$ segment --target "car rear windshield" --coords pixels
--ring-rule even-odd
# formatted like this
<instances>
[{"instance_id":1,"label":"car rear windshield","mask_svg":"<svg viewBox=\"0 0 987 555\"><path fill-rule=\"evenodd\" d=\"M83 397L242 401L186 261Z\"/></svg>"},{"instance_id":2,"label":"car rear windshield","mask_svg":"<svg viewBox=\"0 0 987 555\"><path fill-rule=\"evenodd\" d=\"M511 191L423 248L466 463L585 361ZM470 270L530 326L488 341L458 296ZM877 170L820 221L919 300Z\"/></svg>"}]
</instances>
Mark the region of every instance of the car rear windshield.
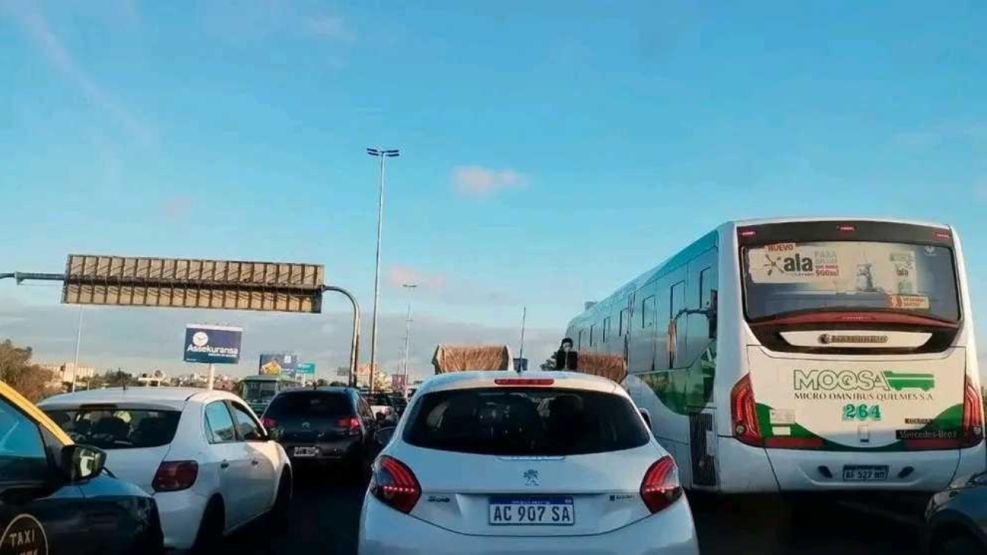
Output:
<instances>
[{"instance_id":1,"label":"car rear windshield","mask_svg":"<svg viewBox=\"0 0 987 555\"><path fill-rule=\"evenodd\" d=\"M176 410L160 410L125 408L81 408L76 410L51 410L46 412L76 443L91 445L107 450L135 448L149 448L167 445L171 443L175 435L181 413Z\"/></svg>"},{"instance_id":2,"label":"car rear windshield","mask_svg":"<svg viewBox=\"0 0 987 555\"><path fill-rule=\"evenodd\" d=\"M543 388L521 389L494 388L444 391L425 394L414 407L404 434L405 442L419 447L464 453L506 456L564 456L624 450L642 446L649 442L649 435L633 404L624 397L600 392Z\"/></svg>"},{"instance_id":3,"label":"car rear windshield","mask_svg":"<svg viewBox=\"0 0 987 555\"><path fill-rule=\"evenodd\" d=\"M354 410L348 397L343 393L311 392L295 392L283 394L277 397L272 401L265 414L272 417L306 417L310 418L348 416L353 414Z\"/></svg>"}]
</instances>

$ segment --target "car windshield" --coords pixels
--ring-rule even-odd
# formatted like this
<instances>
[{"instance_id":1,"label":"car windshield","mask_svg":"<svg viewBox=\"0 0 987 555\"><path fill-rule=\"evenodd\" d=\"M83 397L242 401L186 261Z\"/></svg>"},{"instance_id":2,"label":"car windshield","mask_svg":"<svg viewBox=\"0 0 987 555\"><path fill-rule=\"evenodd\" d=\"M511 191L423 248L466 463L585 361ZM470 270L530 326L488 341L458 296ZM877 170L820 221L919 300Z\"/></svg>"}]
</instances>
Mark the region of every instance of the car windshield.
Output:
<instances>
[{"instance_id":1,"label":"car windshield","mask_svg":"<svg viewBox=\"0 0 987 555\"><path fill-rule=\"evenodd\" d=\"M632 403L624 397L605 393L564 389L512 389L497 388L443 391L425 394L414 407L404 437L406 442L419 447L464 453L510 456L564 456L623 450L643 446L649 441L649 434Z\"/></svg>"},{"instance_id":2,"label":"car windshield","mask_svg":"<svg viewBox=\"0 0 987 555\"><path fill-rule=\"evenodd\" d=\"M243 386L243 397L246 401L251 402L259 401L264 402L269 402L276 395L278 387L276 382L270 381L250 380L252 381L244 381Z\"/></svg>"},{"instance_id":3,"label":"car windshield","mask_svg":"<svg viewBox=\"0 0 987 555\"><path fill-rule=\"evenodd\" d=\"M181 414L179 411L117 408L108 408L89 409L84 408L75 410L47 410L47 414L77 443L95 446L106 450L133 448L147 448L163 446L171 443L175 435Z\"/></svg>"},{"instance_id":4,"label":"car windshield","mask_svg":"<svg viewBox=\"0 0 987 555\"><path fill-rule=\"evenodd\" d=\"M952 250L948 247L897 243L845 241L778 243L745 248L743 254L747 317L752 321L789 313L839 310L901 312L954 322L960 317Z\"/></svg>"},{"instance_id":5,"label":"car windshield","mask_svg":"<svg viewBox=\"0 0 987 555\"><path fill-rule=\"evenodd\" d=\"M274 399L265 414L273 418L284 417L307 417L311 418L345 416L351 415L354 411L350 402L346 395L339 393L334 393L311 391L313 392L295 392L280 395Z\"/></svg>"}]
</instances>

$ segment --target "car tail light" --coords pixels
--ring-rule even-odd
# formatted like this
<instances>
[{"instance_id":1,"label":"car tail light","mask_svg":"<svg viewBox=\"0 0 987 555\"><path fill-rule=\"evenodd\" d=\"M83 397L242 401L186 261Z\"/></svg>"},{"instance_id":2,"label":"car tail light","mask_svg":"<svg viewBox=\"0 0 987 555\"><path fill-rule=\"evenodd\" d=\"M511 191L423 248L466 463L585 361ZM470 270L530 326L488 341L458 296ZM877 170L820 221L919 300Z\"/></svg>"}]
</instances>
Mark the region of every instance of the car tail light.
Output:
<instances>
[{"instance_id":1,"label":"car tail light","mask_svg":"<svg viewBox=\"0 0 987 555\"><path fill-rule=\"evenodd\" d=\"M194 461L165 461L160 464L154 477L152 483L153 489L158 492L165 492L185 490L193 486L197 478L198 472L198 464Z\"/></svg>"},{"instance_id":2,"label":"car tail light","mask_svg":"<svg viewBox=\"0 0 987 555\"><path fill-rule=\"evenodd\" d=\"M271 430L277 426L277 422L275 419L265 416L261 418L262 425L266 430Z\"/></svg>"},{"instance_id":3,"label":"car tail light","mask_svg":"<svg viewBox=\"0 0 987 555\"><path fill-rule=\"evenodd\" d=\"M337 420L337 425L343 428L351 435L359 435L361 428L361 422L358 418L354 417L350 417Z\"/></svg>"},{"instance_id":4,"label":"car tail light","mask_svg":"<svg viewBox=\"0 0 987 555\"><path fill-rule=\"evenodd\" d=\"M844 233L851 233L855 232L855 226L847 224L842 224L837 226L837 230Z\"/></svg>"},{"instance_id":5,"label":"car tail light","mask_svg":"<svg viewBox=\"0 0 987 555\"><path fill-rule=\"evenodd\" d=\"M554 379L550 378L502 378L494 380L495 384L501 386L550 386L554 384Z\"/></svg>"},{"instance_id":6,"label":"car tail light","mask_svg":"<svg viewBox=\"0 0 987 555\"><path fill-rule=\"evenodd\" d=\"M966 375L964 389L964 400L962 426L960 448L966 448L976 446L983 440L984 436L983 406L980 395L977 389L971 381L969 376Z\"/></svg>"},{"instance_id":7,"label":"car tail light","mask_svg":"<svg viewBox=\"0 0 987 555\"><path fill-rule=\"evenodd\" d=\"M374 466L374 470L370 485L370 492L383 503L403 513L410 513L417 503L421 495L421 488L412 471L403 463L391 457L385 455L380 457Z\"/></svg>"},{"instance_id":8,"label":"car tail light","mask_svg":"<svg viewBox=\"0 0 987 555\"><path fill-rule=\"evenodd\" d=\"M731 394L731 409L733 432L738 440L749 445L762 446L763 442L758 423L753 390L749 374L746 374L733 388Z\"/></svg>"},{"instance_id":9,"label":"car tail light","mask_svg":"<svg viewBox=\"0 0 987 555\"><path fill-rule=\"evenodd\" d=\"M665 509L681 497L683 490L678 481L676 464L671 457L666 455L653 464L651 466L645 475L640 488L640 494L644 503L653 514Z\"/></svg>"}]
</instances>

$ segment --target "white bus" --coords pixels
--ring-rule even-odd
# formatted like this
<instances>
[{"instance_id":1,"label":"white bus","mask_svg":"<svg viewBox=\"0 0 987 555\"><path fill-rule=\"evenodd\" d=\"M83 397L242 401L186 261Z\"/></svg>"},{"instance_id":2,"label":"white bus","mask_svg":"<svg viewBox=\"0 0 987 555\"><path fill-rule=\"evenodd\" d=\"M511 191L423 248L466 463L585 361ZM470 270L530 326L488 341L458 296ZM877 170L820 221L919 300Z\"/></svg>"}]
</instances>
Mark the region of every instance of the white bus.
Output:
<instances>
[{"instance_id":1,"label":"white bus","mask_svg":"<svg viewBox=\"0 0 987 555\"><path fill-rule=\"evenodd\" d=\"M953 478L987 469L983 432L983 415L970 304L959 242L952 228L943 225L881 220L775 219L726 223L573 318L566 331L578 351L622 356L628 365L624 385L649 420L656 438L675 456L685 486L724 493L871 489L933 491L946 487Z\"/></svg>"}]
</instances>

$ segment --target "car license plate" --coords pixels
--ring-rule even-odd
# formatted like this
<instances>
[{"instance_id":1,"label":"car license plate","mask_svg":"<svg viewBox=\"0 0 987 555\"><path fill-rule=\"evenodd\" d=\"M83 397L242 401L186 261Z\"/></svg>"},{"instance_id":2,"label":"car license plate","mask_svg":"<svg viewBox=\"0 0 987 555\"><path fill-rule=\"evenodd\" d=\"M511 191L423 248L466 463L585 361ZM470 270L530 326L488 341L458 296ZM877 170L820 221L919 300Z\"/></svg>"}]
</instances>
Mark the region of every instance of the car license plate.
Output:
<instances>
[{"instance_id":1,"label":"car license plate","mask_svg":"<svg viewBox=\"0 0 987 555\"><path fill-rule=\"evenodd\" d=\"M849 482L885 481L888 476L888 466L850 465L843 466L843 480Z\"/></svg>"},{"instance_id":2,"label":"car license plate","mask_svg":"<svg viewBox=\"0 0 987 555\"><path fill-rule=\"evenodd\" d=\"M555 526L572 526L575 521L573 497L494 497L490 499L489 506L488 521L490 525L532 525Z\"/></svg>"},{"instance_id":3,"label":"car license plate","mask_svg":"<svg viewBox=\"0 0 987 555\"><path fill-rule=\"evenodd\" d=\"M296 457L315 457L318 453L318 449L315 447L295 447L292 454Z\"/></svg>"}]
</instances>

